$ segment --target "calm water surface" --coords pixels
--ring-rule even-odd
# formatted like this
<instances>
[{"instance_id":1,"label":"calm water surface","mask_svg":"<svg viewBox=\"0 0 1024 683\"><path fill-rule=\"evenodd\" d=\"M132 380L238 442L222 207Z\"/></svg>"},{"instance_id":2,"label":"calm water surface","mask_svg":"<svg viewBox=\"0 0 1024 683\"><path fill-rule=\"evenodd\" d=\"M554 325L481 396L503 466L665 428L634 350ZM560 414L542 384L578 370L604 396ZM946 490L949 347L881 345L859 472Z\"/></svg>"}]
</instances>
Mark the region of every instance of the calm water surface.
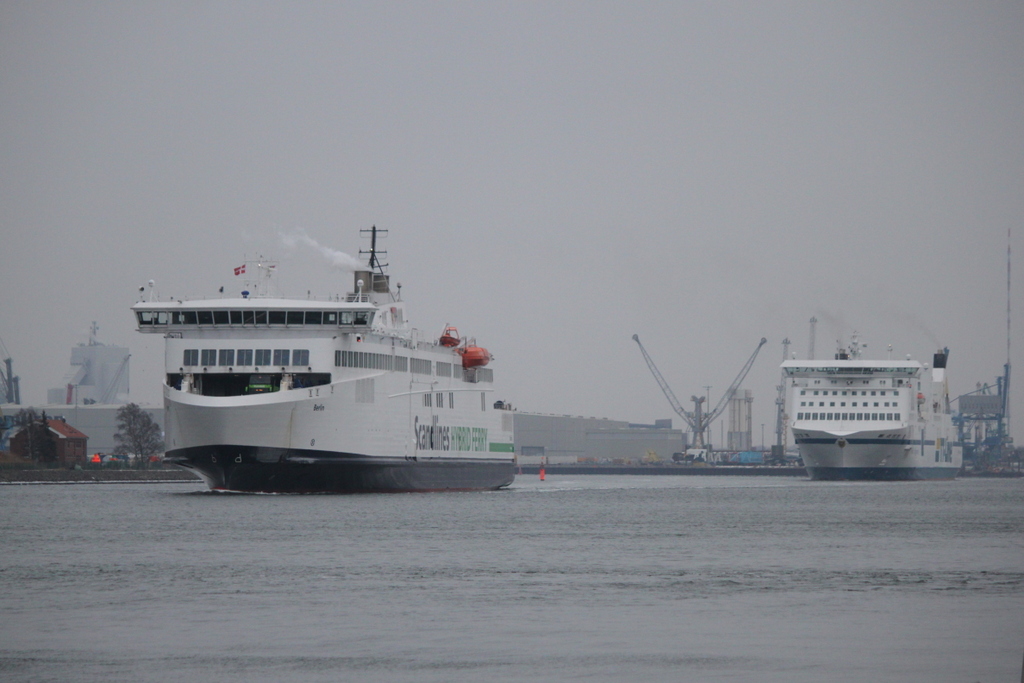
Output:
<instances>
[{"instance_id":1,"label":"calm water surface","mask_svg":"<svg viewBox=\"0 0 1024 683\"><path fill-rule=\"evenodd\" d=\"M0 679L7 681L693 681L847 681L996 682L1020 680L1024 640L1024 480L887 483L840 483L756 478L549 476L545 483L524 475L510 490L488 493L310 496L214 495L193 484L0 486Z\"/></svg>"}]
</instances>

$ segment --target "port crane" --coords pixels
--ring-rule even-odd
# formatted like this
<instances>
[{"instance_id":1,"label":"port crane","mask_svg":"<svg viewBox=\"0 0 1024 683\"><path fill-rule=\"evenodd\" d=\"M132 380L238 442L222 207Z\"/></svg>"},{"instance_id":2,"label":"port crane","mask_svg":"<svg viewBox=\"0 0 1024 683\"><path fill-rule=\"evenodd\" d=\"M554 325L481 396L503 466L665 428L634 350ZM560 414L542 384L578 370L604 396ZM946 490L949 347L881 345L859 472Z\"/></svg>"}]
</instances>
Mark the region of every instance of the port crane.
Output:
<instances>
[{"instance_id":1,"label":"port crane","mask_svg":"<svg viewBox=\"0 0 1024 683\"><path fill-rule=\"evenodd\" d=\"M645 360L652 374L675 412L684 419L694 433L694 447L703 449L705 445L704 434L711 422L719 416L735 393L751 368L761 348L767 343L767 339L762 337L758 345L733 382L725 392L720 400L712 410L705 412L703 408L705 397L692 396L691 400L695 403L693 412L684 409L641 342L638 335L634 334L632 338L638 345Z\"/></svg>"}]
</instances>

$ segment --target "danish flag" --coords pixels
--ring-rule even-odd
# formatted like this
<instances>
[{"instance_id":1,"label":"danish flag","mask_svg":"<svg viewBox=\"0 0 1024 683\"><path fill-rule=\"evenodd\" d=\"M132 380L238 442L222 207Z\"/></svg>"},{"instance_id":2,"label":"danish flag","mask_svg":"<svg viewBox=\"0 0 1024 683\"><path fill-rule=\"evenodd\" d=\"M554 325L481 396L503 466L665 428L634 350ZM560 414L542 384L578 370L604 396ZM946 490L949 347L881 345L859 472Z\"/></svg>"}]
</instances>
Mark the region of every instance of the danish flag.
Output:
<instances>
[{"instance_id":1,"label":"danish flag","mask_svg":"<svg viewBox=\"0 0 1024 683\"><path fill-rule=\"evenodd\" d=\"M242 266L234 268L234 274L237 276L245 273L245 265L242 265Z\"/></svg>"}]
</instances>

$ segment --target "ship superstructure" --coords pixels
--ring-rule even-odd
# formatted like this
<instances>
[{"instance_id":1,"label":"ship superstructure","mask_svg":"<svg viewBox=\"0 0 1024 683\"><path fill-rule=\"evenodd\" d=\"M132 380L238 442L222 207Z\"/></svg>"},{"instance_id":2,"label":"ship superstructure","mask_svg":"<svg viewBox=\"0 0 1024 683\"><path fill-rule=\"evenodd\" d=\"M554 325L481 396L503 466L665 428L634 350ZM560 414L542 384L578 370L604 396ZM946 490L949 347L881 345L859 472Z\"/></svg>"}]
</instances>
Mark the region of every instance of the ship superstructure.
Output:
<instances>
[{"instance_id":1,"label":"ship superstructure","mask_svg":"<svg viewBox=\"0 0 1024 683\"><path fill-rule=\"evenodd\" d=\"M513 481L512 414L494 406L491 354L448 327L436 341L410 326L403 301L379 262L375 227L367 267L354 273L352 293L324 301L268 296L264 284L273 271L264 261L252 264L262 279L254 294L244 290L240 298L182 301L142 301L132 307L140 331L165 336L165 379L164 384L166 461L197 472L212 489L270 492L333 492L497 489Z\"/></svg>"},{"instance_id":2,"label":"ship superstructure","mask_svg":"<svg viewBox=\"0 0 1024 683\"><path fill-rule=\"evenodd\" d=\"M957 441L950 411L946 368L948 348L935 352L931 366L912 360L866 360L861 357L861 347L855 335L849 348L839 350L832 360L789 360L782 364L787 383L789 425L809 475L814 479L865 479L898 480L956 477L962 465L962 449Z\"/></svg>"}]
</instances>

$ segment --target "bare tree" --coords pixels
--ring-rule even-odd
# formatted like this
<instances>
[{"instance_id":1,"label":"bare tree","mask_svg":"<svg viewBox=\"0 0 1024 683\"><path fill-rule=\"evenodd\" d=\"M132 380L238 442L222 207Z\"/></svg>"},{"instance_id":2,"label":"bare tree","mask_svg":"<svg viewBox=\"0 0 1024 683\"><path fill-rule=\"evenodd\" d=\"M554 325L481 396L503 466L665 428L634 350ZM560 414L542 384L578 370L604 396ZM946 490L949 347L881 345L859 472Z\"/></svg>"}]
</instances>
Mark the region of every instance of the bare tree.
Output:
<instances>
[{"instance_id":1,"label":"bare tree","mask_svg":"<svg viewBox=\"0 0 1024 683\"><path fill-rule=\"evenodd\" d=\"M129 403L118 410L117 415L118 431L114 436L117 453L134 456L139 467L146 466L151 456L164 451L164 447L159 426L154 421L150 413L142 409L136 403Z\"/></svg>"},{"instance_id":2,"label":"bare tree","mask_svg":"<svg viewBox=\"0 0 1024 683\"><path fill-rule=\"evenodd\" d=\"M37 420L34 411L29 411L25 418L27 425L27 446L29 458L38 463L53 463L57 461L57 447L56 440L48 425L48 420L45 410Z\"/></svg>"}]
</instances>

